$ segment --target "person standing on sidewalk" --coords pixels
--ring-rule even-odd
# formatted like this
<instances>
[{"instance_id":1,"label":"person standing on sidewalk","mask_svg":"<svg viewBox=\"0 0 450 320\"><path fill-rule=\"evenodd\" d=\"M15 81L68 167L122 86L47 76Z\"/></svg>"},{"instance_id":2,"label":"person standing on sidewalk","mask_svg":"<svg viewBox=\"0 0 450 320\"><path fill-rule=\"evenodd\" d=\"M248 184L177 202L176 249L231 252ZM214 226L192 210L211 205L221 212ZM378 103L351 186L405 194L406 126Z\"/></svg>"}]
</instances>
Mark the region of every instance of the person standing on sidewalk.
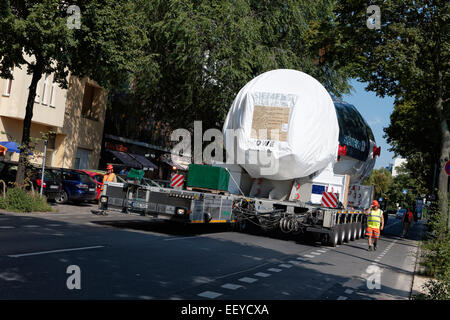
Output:
<instances>
[{"instance_id":1,"label":"person standing on sidewalk","mask_svg":"<svg viewBox=\"0 0 450 320\"><path fill-rule=\"evenodd\" d=\"M410 207L407 207L406 211L404 214L402 221L403 227L402 232L402 236L400 237L404 238L408 236L409 230L411 225L413 221L413 215L410 209Z\"/></svg>"},{"instance_id":2,"label":"person standing on sidewalk","mask_svg":"<svg viewBox=\"0 0 450 320\"><path fill-rule=\"evenodd\" d=\"M384 222L383 211L379 208L379 204L377 200L374 200L372 204L372 208L369 212L367 224L366 234L368 237L368 251L372 251L372 237L373 239L373 250L377 251L376 250L377 246L377 242L379 238L380 234L380 230L383 230L384 226Z\"/></svg>"}]
</instances>

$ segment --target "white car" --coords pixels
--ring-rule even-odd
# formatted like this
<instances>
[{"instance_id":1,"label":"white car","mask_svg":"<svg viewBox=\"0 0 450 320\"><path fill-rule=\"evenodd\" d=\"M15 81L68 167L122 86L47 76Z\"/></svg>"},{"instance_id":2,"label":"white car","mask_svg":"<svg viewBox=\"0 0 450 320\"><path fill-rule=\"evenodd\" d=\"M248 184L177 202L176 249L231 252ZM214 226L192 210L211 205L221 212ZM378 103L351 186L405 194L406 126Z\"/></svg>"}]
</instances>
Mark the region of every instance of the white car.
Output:
<instances>
[{"instance_id":1,"label":"white car","mask_svg":"<svg viewBox=\"0 0 450 320\"><path fill-rule=\"evenodd\" d=\"M404 214L406 211L406 209L398 209L397 211L396 218L398 219L402 219L404 215Z\"/></svg>"}]
</instances>

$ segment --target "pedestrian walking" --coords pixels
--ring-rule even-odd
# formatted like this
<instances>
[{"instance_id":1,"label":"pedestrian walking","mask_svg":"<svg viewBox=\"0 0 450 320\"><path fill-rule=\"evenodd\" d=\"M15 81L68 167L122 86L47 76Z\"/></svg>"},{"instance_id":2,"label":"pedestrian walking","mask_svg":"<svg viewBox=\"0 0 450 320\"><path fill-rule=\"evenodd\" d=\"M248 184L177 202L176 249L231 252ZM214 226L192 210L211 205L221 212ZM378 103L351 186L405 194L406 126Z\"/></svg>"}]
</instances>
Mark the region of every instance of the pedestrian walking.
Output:
<instances>
[{"instance_id":1,"label":"pedestrian walking","mask_svg":"<svg viewBox=\"0 0 450 320\"><path fill-rule=\"evenodd\" d=\"M376 251L377 247L377 242L379 238L380 234L380 230L383 230L384 226L384 222L383 211L379 208L379 204L377 200L374 200L372 204L372 208L369 212L367 224L366 234L368 237L368 251L372 251L372 250ZM372 237L373 239L373 248L372 245Z\"/></svg>"},{"instance_id":2,"label":"pedestrian walking","mask_svg":"<svg viewBox=\"0 0 450 320\"><path fill-rule=\"evenodd\" d=\"M403 216L402 221L403 228L402 229L402 236L400 237L404 238L407 237L411 226L413 222L413 215L411 210L408 206Z\"/></svg>"}]
</instances>

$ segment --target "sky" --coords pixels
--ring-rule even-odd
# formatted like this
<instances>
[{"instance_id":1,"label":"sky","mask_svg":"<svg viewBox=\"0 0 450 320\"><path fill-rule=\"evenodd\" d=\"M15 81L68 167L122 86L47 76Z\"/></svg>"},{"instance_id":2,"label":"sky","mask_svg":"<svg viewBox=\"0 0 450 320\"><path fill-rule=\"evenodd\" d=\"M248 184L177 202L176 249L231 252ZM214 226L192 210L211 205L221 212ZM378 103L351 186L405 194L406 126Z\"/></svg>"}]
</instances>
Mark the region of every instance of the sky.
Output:
<instances>
[{"instance_id":1,"label":"sky","mask_svg":"<svg viewBox=\"0 0 450 320\"><path fill-rule=\"evenodd\" d=\"M390 116L393 111L394 99L393 97L384 97L386 98L377 97L374 92L365 91L366 84L351 79L350 83L354 88L350 94L343 95L342 100L355 106L372 129L377 146L381 146L381 152L380 157L376 159L375 169L383 168L394 162L394 153L387 150L391 147L389 146L383 137L384 133L383 128L388 127L390 122Z\"/></svg>"}]
</instances>

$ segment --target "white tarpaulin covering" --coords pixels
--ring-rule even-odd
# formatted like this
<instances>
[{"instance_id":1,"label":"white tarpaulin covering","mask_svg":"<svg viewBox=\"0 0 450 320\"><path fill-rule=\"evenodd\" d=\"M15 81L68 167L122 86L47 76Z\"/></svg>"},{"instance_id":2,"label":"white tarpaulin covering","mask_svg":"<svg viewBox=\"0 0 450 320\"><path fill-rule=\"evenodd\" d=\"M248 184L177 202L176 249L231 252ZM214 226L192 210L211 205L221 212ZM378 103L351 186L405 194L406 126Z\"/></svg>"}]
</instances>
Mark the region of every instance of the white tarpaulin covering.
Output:
<instances>
[{"instance_id":1,"label":"white tarpaulin covering","mask_svg":"<svg viewBox=\"0 0 450 320\"><path fill-rule=\"evenodd\" d=\"M227 152L227 162L232 161L242 166L254 178L265 178L275 180L285 180L304 177L324 168L330 163L334 163L337 157L339 128L335 109L332 99L324 87L312 77L300 71L285 69L280 69L264 73L247 83L240 91L235 99L224 123L224 141Z\"/></svg>"}]
</instances>

